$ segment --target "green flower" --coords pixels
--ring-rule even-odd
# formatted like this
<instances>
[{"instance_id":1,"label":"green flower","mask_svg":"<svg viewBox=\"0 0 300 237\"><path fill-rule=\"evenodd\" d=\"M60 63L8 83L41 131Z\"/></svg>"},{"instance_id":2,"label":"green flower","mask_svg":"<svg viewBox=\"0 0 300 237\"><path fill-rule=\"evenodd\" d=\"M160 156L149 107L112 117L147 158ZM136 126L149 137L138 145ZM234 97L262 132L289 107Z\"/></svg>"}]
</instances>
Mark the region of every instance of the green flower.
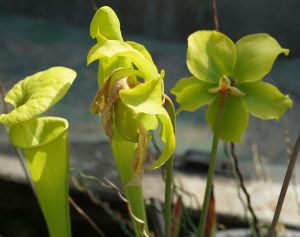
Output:
<instances>
[{"instance_id":1,"label":"green flower","mask_svg":"<svg viewBox=\"0 0 300 237\"><path fill-rule=\"evenodd\" d=\"M135 150L133 159L130 164L134 175L126 186L133 186L137 187L141 185L145 167L148 145L148 140L151 139L151 133L147 134L147 131L156 129L161 121L162 126L160 134L161 139L165 142L165 147L163 152L157 161L147 169L153 169L159 167L169 159L173 153L175 148L175 137L169 115L163 106L164 100L163 83L164 71L159 74L157 69L152 60L151 56L144 46L137 43L128 41L124 43L121 34L119 21L113 10L108 7L101 7L94 17L91 26L91 37L96 38L98 42L90 51L87 57L88 65L95 60L99 59L99 67L98 80L100 88L90 108L90 112L94 114L102 115L101 122L110 141L128 141L139 144ZM144 83L139 82L137 78L144 78ZM140 70L134 70L133 64L139 69Z\"/></svg>"},{"instance_id":2,"label":"green flower","mask_svg":"<svg viewBox=\"0 0 300 237\"><path fill-rule=\"evenodd\" d=\"M220 91L228 90L228 95L226 99L220 134L220 139L229 142L242 142L241 137L242 133L246 130L248 123L248 112L257 117L264 119L279 119L288 108L292 108L293 103L290 99L288 95L284 96L277 88L270 84L262 82L262 78L269 72L277 56L281 53L288 55L289 50L282 48L275 39L266 34L255 34L246 36L241 39L235 44L224 34L214 31L197 31L188 37L187 64L190 71L194 76L187 78L182 78L171 91L176 97L176 101L181 105L177 112L184 110L192 112L206 104L210 105L206 113L206 119L212 131L215 125L220 98Z\"/></svg>"}]
</instances>

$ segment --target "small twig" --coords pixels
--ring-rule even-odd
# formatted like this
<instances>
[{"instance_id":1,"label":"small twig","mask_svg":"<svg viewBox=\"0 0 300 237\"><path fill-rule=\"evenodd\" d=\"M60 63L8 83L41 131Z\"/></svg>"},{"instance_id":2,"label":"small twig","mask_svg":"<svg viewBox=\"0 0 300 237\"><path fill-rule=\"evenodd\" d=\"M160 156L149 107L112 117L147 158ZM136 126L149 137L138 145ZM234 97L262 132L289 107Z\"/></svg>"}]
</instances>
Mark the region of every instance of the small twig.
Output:
<instances>
[{"instance_id":1,"label":"small twig","mask_svg":"<svg viewBox=\"0 0 300 237\"><path fill-rule=\"evenodd\" d=\"M141 224L141 229L142 233L144 236L145 237L149 237L147 233L146 234L145 226L145 222L142 220L136 217L132 212L129 201L124 197L122 195L117 186L106 178L104 176L104 178L106 181L107 182L113 187L114 187L118 194L121 200L127 204L127 207L130 215L133 220L140 224Z\"/></svg>"},{"instance_id":2,"label":"small twig","mask_svg":"<svg viewBox=\"0 0 300 237\"><path fill-rule=\"evenodd\" d=\"M272 222L269 232L268 237L273 237L274 233L280 214L285 197L290 180L293 173L293 170L296 162L300 147L300 132L299 132L296 143L294 147L290 160L284 180L281 190L280 194L276 208L274 216Z\"/></svg>"},{"instance_id":3,"label":"small twig","mask_svg":"<svg viewBox=\"0 0 300 237\"><path fill-rule=\"evenodd\" d=\"M99 234L100 236L105 237L106 237L106 236L101 230L88 215L75 203L73 199L69 196L69 200L70 202L77 211L85 218Z\"/></svg>"},{"instance_id":4,"label":"small twig","mask_svg":"<svg viewBox=\"0 0 300 237\"><path fill-rule=\"evenodd\" d=\"M284 117L285 134L285 140L287 145L286 152L290 160L290 158L292 153L291 150L292 144L291 146L290 136L289 127L287 117Z\"/></svg>"},{"instance_id":5,"label":"small twig","mask_svg":"<svg viewBox=\"0 0 300 237\"><path fill-rule=\"evenodd\" d=\"M82 192L86 192L94 204L101 206L106 212L107 214L111 216L112 219L114 219L113 216L116 217L117 221L121 224L126 224L130 226L133 230L132 221L130 220L124 219L121 214L120 212L117 212L110 209L109 204L109 203L98 200L95 196L92 190L81 186L75 176L69 175L69 177L72 181L74 185L78 190ZM129 234L127 233L126 233L127 235ZM124 232L124 229L123 230Z\"/></svg>"},{"instance_id":6,"label":"small twig","mask_svg":"<svg viewBox=\"0 0 300 237\"><path fill-rule=\"evenodd\" d=\"M244 192L246 196L248 205L248 209L249 209L251 213L253 218L254 226L257 236L260 236L260 233L258 227L258 221L256 216L251 205L250 196L245 187L242 174L241 173L238 166L238 161L237 157L235 153L234 147L234 143L231 143L231 152L235 162L235 168L237 173L240 180L241 187Z\"/></svg>"},{"instance_id":7,"label":"small twig","mask_svg":"<svg viewBox=\"0 0 300 237\"><path fill-rule=\"evenodd\" d=\"M239 178L238 178L234 168L234 160L230 154L229 154L227 146L227 142L224 142L224 152L230 163L230 171L232 176L236 183L237 187L237 191L238 197L242 204L244 209L244 218L250 227L252 227L252 226L248 218L247 212L248 214L248 209L247 205L241 195L241 190L240 192L241 184Z\"/></svg>"},{"instance_id":8,"label":"small twig","mask_svg":"<svg viewBox=\"0 0 300 237\"><path fill-rule=\"evenodd\" d=\"M212 0L214 12L214 16L215 28L216 31L219 31L218 15L216 4L216 0Z\"/></svg>"},{"instance_id":9,"label":"small twig","mask_svg":"<svg viewBox=\"0 0 300 237\"><path fill-rule=\"evenodd\" d=\"M197 200L197 196L193 193L192 193L184 188L183 184L180 178L178 177L180 176L174 175L173 176L174 181L176 179L179 184L180 188L181 191L189 196L193 197L196 203L198 211L199 210L201 210L201 206L198 199Z\"/></svg>"},{"instance_id":10,"label":"small twig","mask_svg":"<svg viewBox=\"0 0 300 237\"><path fill-rule=\"evenodd\" d=\"M225 225L221 224L222 223L217 223L217 227L220 228L223 232L224 230L224 232L227 236L234 237L238 237L236 235L229 233Z\"/></svg>"},{"instance_id":11,"label":"small twig","mask_svg":"<svg viewBox=\"0 0 300 237\"><path fill-rule=\"evenodd\" d=\"M288 156L288 159L290 159L291 155L291 147L292 147L290 139L290 135L288 122L287 117L284 117L285 135L285 140L287 145L286 152ZM300 219L300 205L298 192L297 188L296 175L296 171L294 171L292 176L293 188L294 193L295 197L295 201L297 206L297 214Z\"/></svg>"},{"instance_id":12,"label":"small twig","mask_svg":"<svg viewBox=\"0 0 300 237\"><path fill-rule=\"evenodd\" d=\"M262 172L261 168L262 170L261 164L259 158L259 154L257 149L257 145L258 144L254 143L253 142L252 147L253 161L255 165L255 168L256 174L258 178L260 183L263 184L264 182L264 177L262 173Z\"/></svg>"},{"instance_id":13,"label":"small twig","mask_svg":"<svg viewBox=\"0 0 300 237\"><path fill-rule=\"evenodd\" d=\"M91 0L92 5L93 9L97 12L99 8L97 6L95 2L95 0Z\"/></svg>"},{"instance_id":14,"label":"small twig","mask_svg":"<svg viewBox=\"0 0 300 237\"><path fill-rule=\"evenodd\" d=\"M32 190L36 197L36 193L33 181L30 174L26 161L26 160L22 153L20 149L19 149L14 146L13 146L16 152L27 180L30 185L30 186ZM4 87L2 83L0 81L0 87L2 98L4 105L6 115L7 114L10 112L9 109L8 104L4 99L6 95L6 92ZM9 133L9 129L7 125L5 124L3 124L3 125L8 133ZM0 114L1 116L1 112L0 110Z\"/></svg>"},{"instance_id":15,"label":"small twig","mask_svg":"<svg viewBox=\"0 0 300 237\"><path fill-rule=\"evenodd\" d=\"M4 102L5 110L6 113L9 113L9 109L8 105L4 100L6 93L3 85L0 81L0 86L3 102Z\"/></svg>"}]
</instances>

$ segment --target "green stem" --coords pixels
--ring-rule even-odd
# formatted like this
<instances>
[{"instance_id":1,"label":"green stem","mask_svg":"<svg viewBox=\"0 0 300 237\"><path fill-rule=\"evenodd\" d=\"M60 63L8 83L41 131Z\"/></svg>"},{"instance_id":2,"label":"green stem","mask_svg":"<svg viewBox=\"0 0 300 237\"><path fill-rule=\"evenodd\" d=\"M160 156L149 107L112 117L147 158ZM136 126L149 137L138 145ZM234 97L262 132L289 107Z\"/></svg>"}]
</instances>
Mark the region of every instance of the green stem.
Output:
<instances>
[{"instance_id":1,"label":"green stem","mask_svg":"<svg viewBox=\"0 0 300 237\"><path fill-rule=\"evenodd\" d=\"M215 169L219 138L221 127L223 113L226 99L227 95L227 91L223 92L221 92L221 95L218 109L217 113L217 117L214 129L213 143L212 146L211 155L208 173L205 193L203 205L199 224L198 228L197 237L203 237L206 223L207 215L209 204L209 202L212 186L214 174Z\"/></svg>"},{"instance_id":2,"label":"green stem","mask_svg":"<svg viewBox=\"0 0 300 237\"><path fill-rule=\"evenodd\" d=\"M173 177L173 168L174 152L170 158L167 162L166 174L165 195L165 209L164 207L165 214L164 218L165 222L165 237L170 237L171 233L171 198L172 194L171 192ZM174 134L176 133L176 118L174 106L170 98L166 95L165 94L165 99L166 105L167 105L173 128Z\"/></svg>"},{"instance_id":3,"label":"green stem","mask_svg":"<svg viewBox=\"0 0 300 237\"><path fill-rule=\"evenodd\" d=\"M135 216L144 221L146 224L145 228L147 233L149 233L148 228L145 209L142 188L142 186L138 187L126 187L124 184L129 182L132 176L132 171L129 163L133 158L133 154L136 148L136 144L131 142L125 141L119 142L113 141L111 145L118 170L120 177L126 196L127 200L129 201L132 212ZM143 235L141 232L140 224L134 221L133 222L135 232L137 237L142 237Z\"/></svg>"}]
</instances>

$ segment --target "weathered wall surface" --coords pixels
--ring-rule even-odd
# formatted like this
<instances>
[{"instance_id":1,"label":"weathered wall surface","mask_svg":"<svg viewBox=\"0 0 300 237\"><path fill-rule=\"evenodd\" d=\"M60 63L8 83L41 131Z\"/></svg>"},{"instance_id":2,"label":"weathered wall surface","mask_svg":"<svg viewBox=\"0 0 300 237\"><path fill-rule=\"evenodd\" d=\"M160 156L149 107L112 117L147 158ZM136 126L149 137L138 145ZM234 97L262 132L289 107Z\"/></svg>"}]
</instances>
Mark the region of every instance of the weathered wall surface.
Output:
<instances>
[{"instance_id":1,"label":"weathered wall surface","mask_svg":"<svg viewBox=\"0 0 300 237\"><path fill-rule=\"evenodd\" d=\"M114 9L121 21L123 34L136 34L144 36L167 40L185 41L190 34L197 30L214 28L213 15L211 0L112 0L108 1L100 0L96 0L97 7L108 5ZM235 41L248 34L265 32L277 39L282 46L291 49L291 55L300 55L300 18L298 13L300 9L300 1L296 0L217 0L217 5L219 14L220 30ZM90 0L0 0L0 12L11 14L20 14L29 16L42 17L65 23L70 23L79 26L89 26L94 13Z\"/></svg>"}]
</instances>

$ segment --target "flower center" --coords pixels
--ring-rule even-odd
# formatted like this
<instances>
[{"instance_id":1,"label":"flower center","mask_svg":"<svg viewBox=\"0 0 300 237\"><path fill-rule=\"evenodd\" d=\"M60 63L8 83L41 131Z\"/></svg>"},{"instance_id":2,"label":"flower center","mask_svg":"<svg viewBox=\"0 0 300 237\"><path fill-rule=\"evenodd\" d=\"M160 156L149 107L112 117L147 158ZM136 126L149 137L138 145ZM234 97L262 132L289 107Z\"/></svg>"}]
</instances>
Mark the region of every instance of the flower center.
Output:
<instances>
[{"instance_id":1,"label":"flower center","mask_svg":"<svg viewBox=\"0 0 300 237\"><path fill-rule=\"evenodd\" d=\"M229 77L229 78L225 75L224 75L220 78L219 83L219 87L216 87L208 89L209 92L213 94L222 93L223 93L227 91L234 96L239 97L243 97L245 94L235 87L233 87L233 86L235 82L232 77Z\"/></svg>"}]
</instances>

